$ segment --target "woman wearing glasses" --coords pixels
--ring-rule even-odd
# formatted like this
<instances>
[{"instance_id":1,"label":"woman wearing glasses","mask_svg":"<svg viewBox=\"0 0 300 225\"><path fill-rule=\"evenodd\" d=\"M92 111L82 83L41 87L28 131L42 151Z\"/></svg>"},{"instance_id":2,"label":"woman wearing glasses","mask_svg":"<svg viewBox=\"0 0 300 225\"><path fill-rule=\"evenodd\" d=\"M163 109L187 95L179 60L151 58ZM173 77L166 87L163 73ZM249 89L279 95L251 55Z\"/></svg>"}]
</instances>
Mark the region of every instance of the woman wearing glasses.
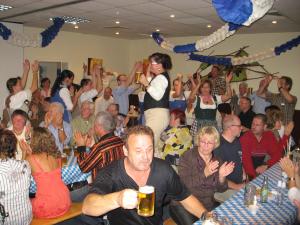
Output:
<instances>
[{"instance_id":1,"label":"woman wearing glasses","mask_svg":"<svg viewBox=\"0 0 300 225\"><path fill-rule=\"evenodd\" d=\"M171 87L170 82L168 71L172 68L172 64L170 56L166 54L159 53L155 53L149 56L150 65L147 72L146 76L142 75L140 79L140 83L146 88L146 92L144 98L144 103L145 119L146 125L152 129L154 133L155 142L155 146L157 146L157 143L162 132L167 128L169 121L170 116L169 113L169 96ZM155 150L155 156L161 158L161 154L156 147Z\"/></svg>"},{"instance_id":2,"label":"woman wearing glasses","mask_svg":"<svg viewBox=\"0 0 300 225\"><path fill-rule=\"evenodd\" d=\"M219 146L220 140L219 134L215 127L211 126L208 126L201 128L197 136L199 144L191 150L186 152L180 157L178 171L180 178L190 191L204 206L207 210L211 211L216 205L213 197L215 192L223 192L228 188L226 178L230 174L231 174L235 166L233 162L226 162L222 163L220 159L215 158L213 155L213 150ZM172 203L170 207L170 213L173 220L179 225L185 225L192 224L199 219L189 213L180 205L176 203Z\"/></svg>"}]
</instances>

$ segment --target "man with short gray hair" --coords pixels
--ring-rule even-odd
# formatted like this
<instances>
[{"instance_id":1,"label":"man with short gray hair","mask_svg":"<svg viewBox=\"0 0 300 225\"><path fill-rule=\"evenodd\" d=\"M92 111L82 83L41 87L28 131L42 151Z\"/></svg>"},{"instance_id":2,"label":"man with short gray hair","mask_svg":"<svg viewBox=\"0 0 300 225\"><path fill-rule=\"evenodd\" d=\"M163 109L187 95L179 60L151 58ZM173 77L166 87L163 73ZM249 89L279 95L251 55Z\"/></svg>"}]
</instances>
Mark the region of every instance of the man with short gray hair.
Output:
<instances>
[{"instance_id":1,"label":"man with short gray hair","mask_svg":"<svg viewBox=\"0 0 300 225\"><path fill-rule=\"evenodd\" d=\"M70 142L72 135L72 129L70 124L64 121L63 122L63 118L64 108L62 104L58 102L54 102L50 104L49 109L45 116L45 120L42 122L40 126L48 128L50 132L51 132L55 139L56 144L59 149L62 153L64 145L68 145Z\"/></svg>"},{"instance_id":2,"label":"man with short gray hair","mask_svg":"<svg viewBox=\"0 0 300 225\"><path fill-rule=\"evenodd\" d=\"M123 158L123 141L118 137L114 135L115 126L116 126L114 118L107 112L99 112L96 117L94 123L94 131L95 135L99 138L99 141L92 146L89 152L86 152L86 146L91 146L91 137L88 135L84 135L79 132L74 132L74 138L78 147L78 151L81 152L78 158L78 163L81 170L85 173L92 171L93 180L99 170L108 165L112 162L118 159Z\"/></svg>"}]
</instances>

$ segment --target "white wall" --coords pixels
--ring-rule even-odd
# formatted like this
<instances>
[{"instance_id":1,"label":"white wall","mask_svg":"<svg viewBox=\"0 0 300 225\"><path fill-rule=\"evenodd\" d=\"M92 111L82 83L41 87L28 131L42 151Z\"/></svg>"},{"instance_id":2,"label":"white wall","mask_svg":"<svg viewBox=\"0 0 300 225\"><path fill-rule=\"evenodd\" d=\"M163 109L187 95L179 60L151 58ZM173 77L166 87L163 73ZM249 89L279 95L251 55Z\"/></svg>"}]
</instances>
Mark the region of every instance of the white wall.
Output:
<instances>
[{"instance_id":1,"label":"white wall","mask_svg":"<svg viewBox=\"0 0 300 225\"><path fill-rule=\"evenodd\" d=\"M110 70L117 71L128 71L128 63L129 41L127 40L118 39L93 35L89 35L72 32L60 32L51 44L45 48L26 48L24 51L24 57L32 60L36 59L40 61L56 61L67 62L69 69L75 73L75 81L79 82L82 77L82 66L83 62L87 63L87 59L92 57L95 58L103 58L104 67ZM28 33L37 34L41 32L41 29L26 27L24 32Z\"/></svg>"},{"instance_id":2,"label":"white wall","mask_svg":"<svg viewBox=\"0 0 300 225\"><path fill-rule=\"evenodd\" d=\"M0 44L0 88L1 92L0 97L0 115L2 118L2 112L4 108L5 100L9 93L6 87L6 82L10 77L14 77L21 76L22 74L23 49L24 48L13 46L8 44L4 41L3 41L1 37ZM4 23L7 27L15 31L19 32L23 32L23 25L10 23Z\"/></svg>"},{"instance_id":3,"label":"white wall","mask_svg":"<svg viewBox=\"0 0 300 225\"><path fill-rule=\"evenodd\" d=\"M268 33L264 34L237 34L228 38L218 45L201 53L207 55L214 51L213 54L226 54L235 51L244 46L251 46L245 50L249 53L256 53L275 46L284 43L292 38L297 37L300 33ZM167 53L172 57L173 67L171 73L174 77L178 73L183 73L183 74L195 72L200 63L192 61L186 61L186 55L172 53L166 51L161 48L151 39L142 40L132 41L131 40L129 54L129 64L133 64L134 60L146 58L151 54L158 51ZM300 46L281 55L261 62L270 73L279 72L279 75L284 75L289 76L293 79L294 83L292 90L292 94L296 95L299 99L296 108L300 110L300 65L299 61L300 57ZM178 38L170 38L170 41L175 44L181 44L192 43L199 39L199 37L182 37ZM256 90L258 86L259 80L248 81L250 87ZM273 82L270 87L270 90L276 92L277 89L276 82ZM261 76L261 75L248 72L248 78ZM232 86L237 90L237 83ZM208 73L204 70L204 74Z\"/></svg>"}]
</instances>

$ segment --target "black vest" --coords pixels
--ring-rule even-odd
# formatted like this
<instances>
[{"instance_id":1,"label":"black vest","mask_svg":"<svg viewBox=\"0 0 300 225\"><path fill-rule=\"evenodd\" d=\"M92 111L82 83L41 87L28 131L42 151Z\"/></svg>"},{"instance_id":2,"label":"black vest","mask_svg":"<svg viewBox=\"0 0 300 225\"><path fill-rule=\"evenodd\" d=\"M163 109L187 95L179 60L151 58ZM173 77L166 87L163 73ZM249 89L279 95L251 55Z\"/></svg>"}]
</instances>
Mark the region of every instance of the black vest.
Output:
<instances>
[{"instance_id":1,"label":"black vest","mask_svg":"<svg viewBox=\"0 0 300 225\"><path fill-rule=\"evenodd\" d=\"M144 99L144 109L145 111L152 108L165 108L169 109L169 104L170 86L170 81L169 76L167 72L165 72L160 75L163 75L168 81L168 85L166 89L162 98L158 101L156 101L146 90L146 93ZM155 77L151 80L150 84L155 79L157 78Z\"/></svg>"}]
</instances>

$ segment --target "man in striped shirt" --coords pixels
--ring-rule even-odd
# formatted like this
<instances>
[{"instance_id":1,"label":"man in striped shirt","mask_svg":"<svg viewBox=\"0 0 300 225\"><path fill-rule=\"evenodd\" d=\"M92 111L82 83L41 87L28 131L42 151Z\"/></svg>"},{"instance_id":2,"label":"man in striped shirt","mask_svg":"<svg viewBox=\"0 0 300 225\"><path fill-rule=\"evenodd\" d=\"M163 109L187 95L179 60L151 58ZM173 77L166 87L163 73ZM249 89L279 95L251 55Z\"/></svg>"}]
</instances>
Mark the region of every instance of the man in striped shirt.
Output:
<instances>
[{"instance_id":1,"label":"man in striped shirt","mask_svg":"<svg viewBox=\"0 0 300 225\"><path fill-rule=\"evenodd\" d=\"M74 136L80 153L78 160L79 167L81 168L82 172L86 173L92 171L92 175L93 181L98 171L112 162L116 160L124 157L123 150L123 140L113 134L116 126L115 121L111 115L107 112L99 112L95 118L94 127L94 131L98 138L100 138L99 141L92 146L89 152L86 152L86 148L91 142L91 137L85 136L78 132L75 132Z\"/></svg>"}]
</instances>

